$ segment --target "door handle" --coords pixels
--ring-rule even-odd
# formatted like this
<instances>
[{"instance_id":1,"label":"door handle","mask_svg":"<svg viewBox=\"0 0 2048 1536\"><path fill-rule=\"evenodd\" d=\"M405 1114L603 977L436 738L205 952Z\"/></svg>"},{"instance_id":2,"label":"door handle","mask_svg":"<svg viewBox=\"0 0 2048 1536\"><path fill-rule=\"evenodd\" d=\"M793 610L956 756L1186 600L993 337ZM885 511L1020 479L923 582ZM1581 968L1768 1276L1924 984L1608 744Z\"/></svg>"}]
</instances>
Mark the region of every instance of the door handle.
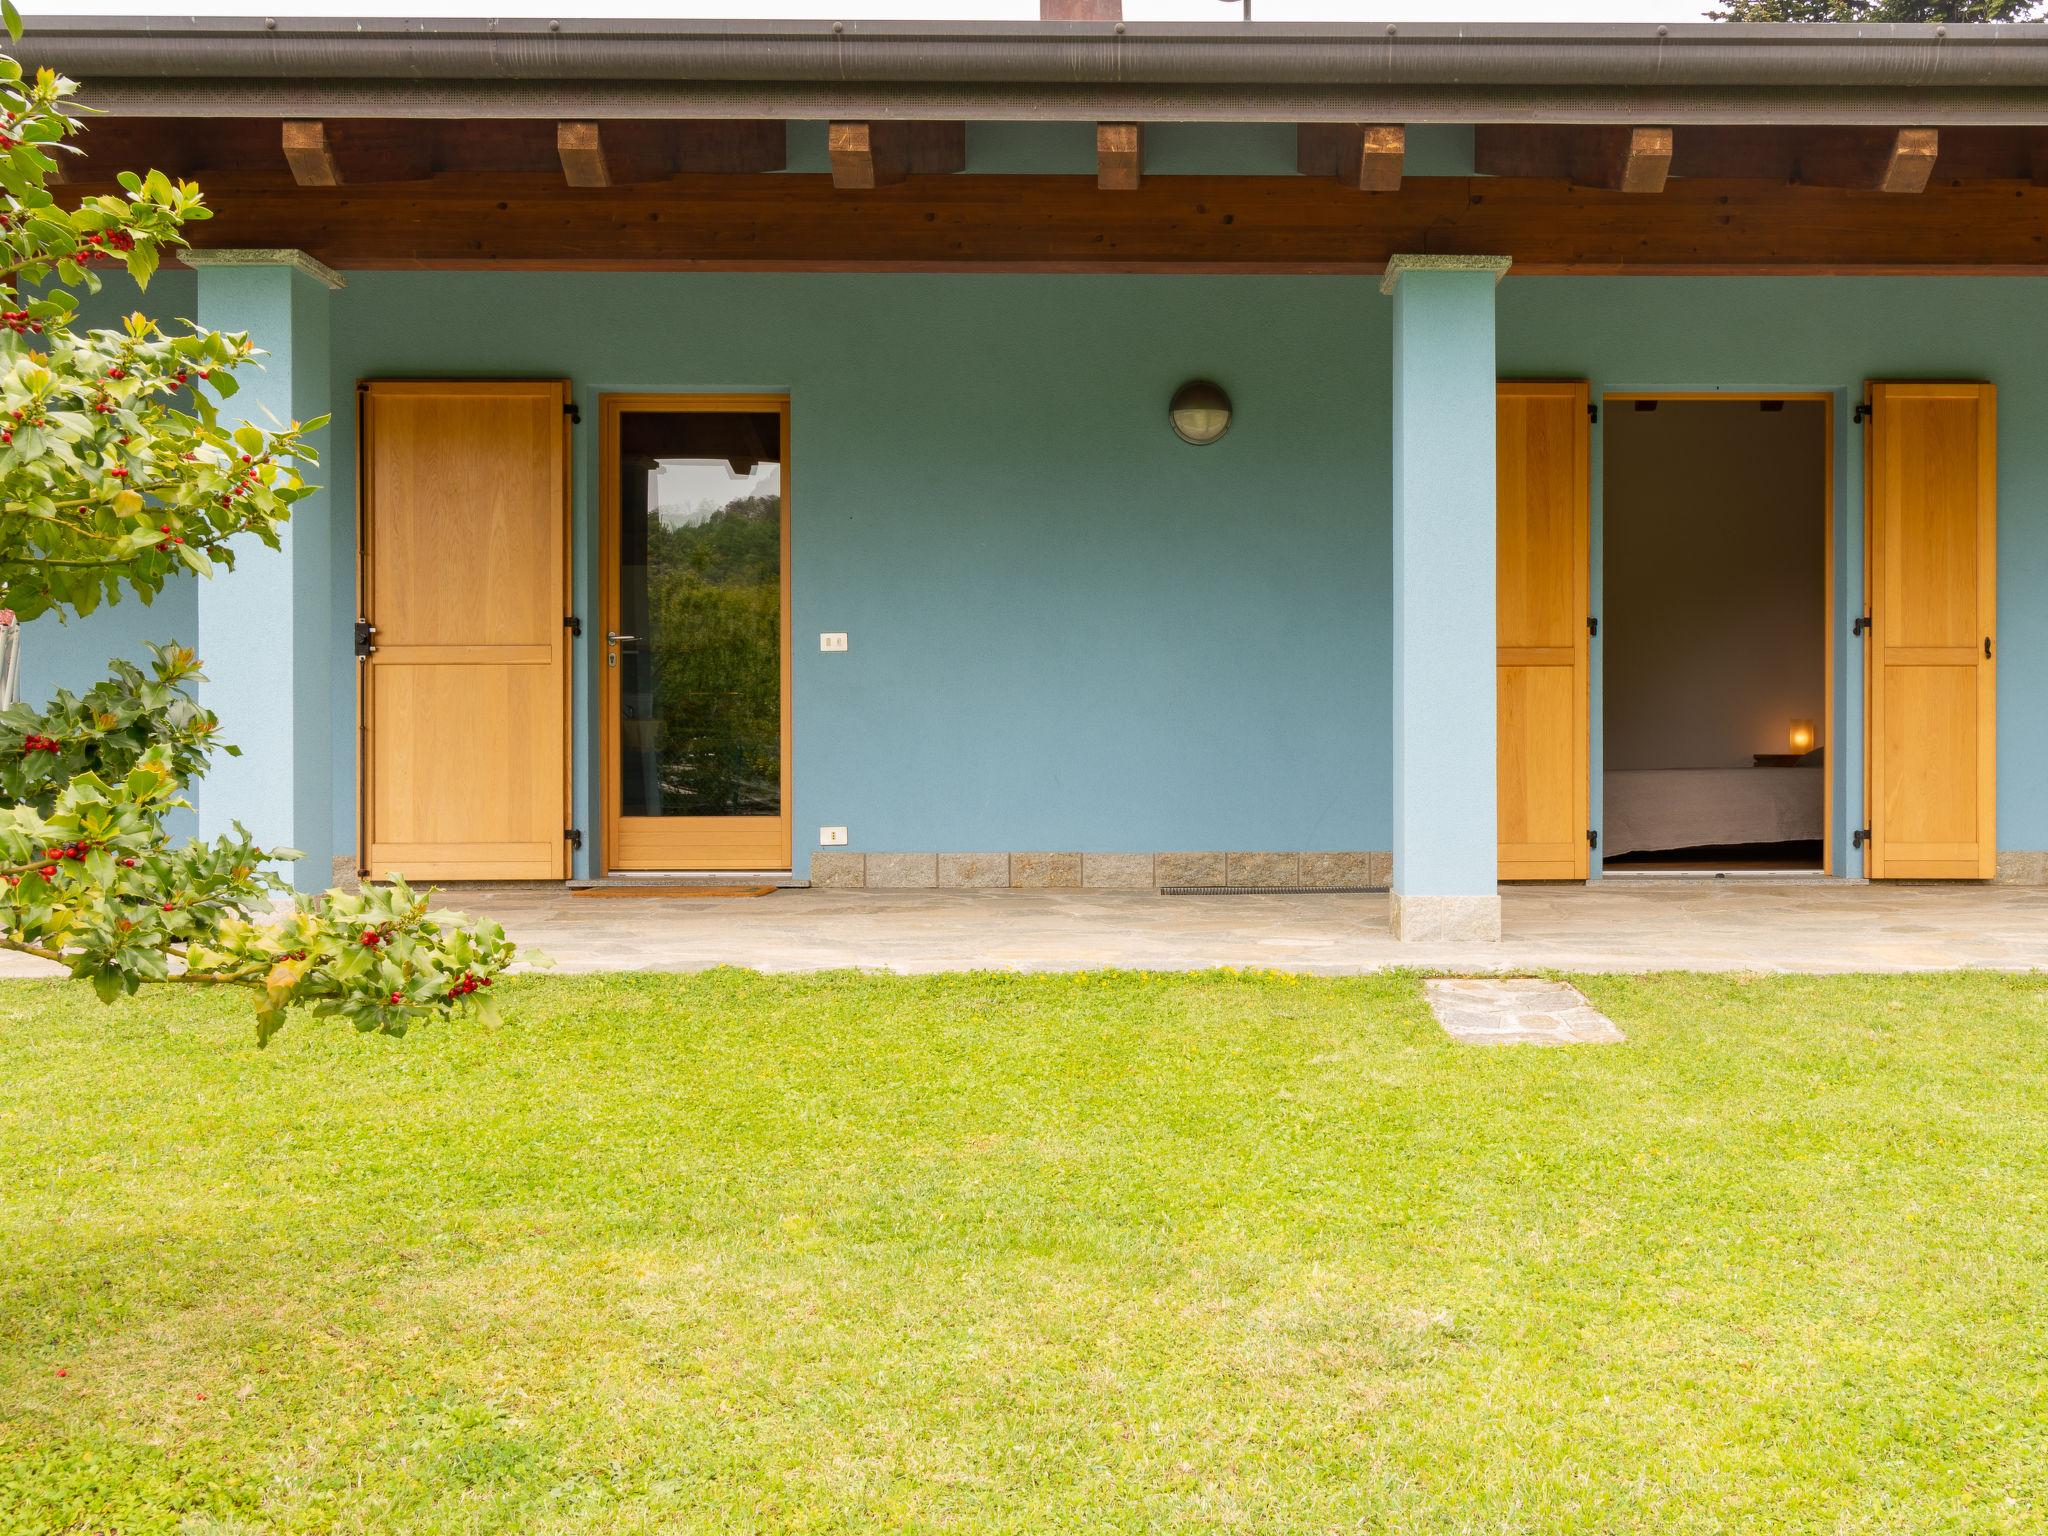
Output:
<instances>
[{"instance_id":1,"label":"door handle","mask_svg":"<svg viewBox=\"0 0 2048 1536\"><path fill-rule=\"evenodd\" d=\"M607 643L615 646L623 644L637 644L637 637L633 635L614 632L608 632L605 636Z\"/></svg>"}]
</instances>

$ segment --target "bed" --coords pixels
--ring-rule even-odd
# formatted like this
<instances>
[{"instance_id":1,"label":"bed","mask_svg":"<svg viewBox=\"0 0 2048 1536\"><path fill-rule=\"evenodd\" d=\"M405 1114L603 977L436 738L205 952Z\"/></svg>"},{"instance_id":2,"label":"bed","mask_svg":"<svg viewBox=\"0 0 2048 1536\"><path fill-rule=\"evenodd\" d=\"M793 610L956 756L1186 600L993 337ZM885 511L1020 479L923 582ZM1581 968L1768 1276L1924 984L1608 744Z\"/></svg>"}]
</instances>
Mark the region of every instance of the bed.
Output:
<instances>
[{"instance_id":1,"label":"bed","mask_svg":"<svg viewBox=\"0 0 2048 1536\"><path fill-rule=\"evenodd\" d=\"M1823 835L1824 768L1816 766L1609 771L1604 776L1605 813L1602 840L1604 855L1710 846L1819 840Z\"/></svg>"}]
</instances>

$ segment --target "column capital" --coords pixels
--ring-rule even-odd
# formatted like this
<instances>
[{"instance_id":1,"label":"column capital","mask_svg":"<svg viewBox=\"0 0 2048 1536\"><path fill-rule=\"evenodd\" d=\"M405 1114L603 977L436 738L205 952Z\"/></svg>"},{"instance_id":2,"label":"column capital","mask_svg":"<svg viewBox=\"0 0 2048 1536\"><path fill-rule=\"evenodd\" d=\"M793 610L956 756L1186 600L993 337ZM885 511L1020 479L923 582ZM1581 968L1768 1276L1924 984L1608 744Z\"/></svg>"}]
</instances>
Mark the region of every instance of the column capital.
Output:
<instances>
[{"instance_id":1,"label":"column capital","mask_svg":"<svg viewBox=\"0 0 2048 1536\"><path fill-rule=\"evenodd\" d=\"M347 284L340 274L303 251L292 248L187 248L177 253L176 259L191 267L247 268L252 267L286 267L304 274L332 290L340 290Z\"/></svg>"},{"instance_id":2,"label":"column capital","mask_svg":"<svg viewBox=\"0 0 2048 1536\"><path fill-rule=\"evenodd\" d=\"M1409 272L1492 272L1497 282L1511 266L1513 258L1505 256L1413 253L1390 255L1379 286L1381 294L1392 295L1401 274Z\"/></svg>"}]
</instances>

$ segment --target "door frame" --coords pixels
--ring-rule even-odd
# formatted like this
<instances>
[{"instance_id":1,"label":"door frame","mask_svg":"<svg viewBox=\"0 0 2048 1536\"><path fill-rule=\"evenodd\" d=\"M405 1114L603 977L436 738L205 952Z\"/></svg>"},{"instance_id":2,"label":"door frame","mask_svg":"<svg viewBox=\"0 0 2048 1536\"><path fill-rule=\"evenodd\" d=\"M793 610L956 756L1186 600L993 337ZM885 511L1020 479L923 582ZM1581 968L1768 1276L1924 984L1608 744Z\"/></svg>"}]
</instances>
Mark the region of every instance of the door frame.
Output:
<instances>
[{"instance_id":1,"label":"door frame","mask_svg":"<svg viewBox=\"0 0 2048 1536\"><path fill-rule=\"evenodd\" d=\"M565 376L359 377L355 386L355 622L374 613L373 543L375 534L374 488L368 475L369 397L372 389L394 393L490 393L511 385L558 386L564 406L561 422L562 609L566 650L562 686L563 793L561 863L565 879L574 874L569 830L575 821L574 647L568 636L569 616L575 613L576 564L574 475L573 382ZM356 861L359 879L374 878L368 858L374 788L373 707L367 667L359 660L353 671L356 726Z\"/></svg>"},{"instance_id":2,"label":"door frame","mask_svg":"<svg viewBox=\"0 0 2048 1536\"><path fill-rule=\"evenodd\" d=\"M1644 390L1602 391L1601 405L1654 401L1694 402L1775 400L1820 403L1823 410L1824 549L1823 554L1824 619L1824 698L1817 743L1823 750L1823 851L1821 875L1831 877L1837 872L1834 829L1835 777L1841 761L1834 742L1837 677L1835 560L1837 548L1836 443L1836 391L1821 389L1793 390L1747 389L1711 390ZM1604 443L1599 466L1602 568L1600 589L1603 611L1606 601ZM1605 668L1600 674L1604 708Z\"/></svg>"},{"instance_id":3,"label":"door frame","mask_svg":"<svg viewBox=\"0 0 2048 1536\"><path fill-rule=\"evenodd\" d=\"M780 554L781 744L780 800L784 833L779 864L698 864L697 869L741 868L779 871L793 869L794 824L793 647L791 510L793 467L791 461L791 396L786 392L729 393L675 391L606 393L599 396L598 564L597 571L599 623L592 648L600 720L598 802L601 837L599 859L603 873L626 872L617 862L621 821L619 792L620 736L616 689L617 669L608 665L606 634L617 631L619 538L613 518L620 488L619 419L627 412L711 413L718 412L775 412L780 418L781 483Z\"/></svg>"}]
</instances>

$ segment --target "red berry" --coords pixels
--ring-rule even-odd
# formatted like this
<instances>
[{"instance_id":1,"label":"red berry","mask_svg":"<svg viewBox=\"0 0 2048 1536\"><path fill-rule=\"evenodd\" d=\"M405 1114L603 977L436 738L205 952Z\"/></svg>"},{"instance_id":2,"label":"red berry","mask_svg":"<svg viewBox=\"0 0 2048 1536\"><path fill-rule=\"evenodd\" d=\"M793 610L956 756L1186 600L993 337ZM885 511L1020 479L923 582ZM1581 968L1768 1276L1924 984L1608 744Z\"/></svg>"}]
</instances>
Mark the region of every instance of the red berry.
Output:
<instances>
[{"instance_id":1,"label":"red berry","mask_svg":"<svg viewBox=\"0 0 2048 1536\"><path fill-rule=\"evenodd\" d=\"M53 865L45 865L39 871L42 877L46 880L52 880L57 876L58 872L57 868Z\"/></svg>"},{"instance_id":2,"label":"red berry","mask_svg":"<svg viewBox=\"0 0 2048 1536\"><path fill-rule=\"evenodd\" d=\"M391 1004L398 1004L402 1002L402 992L394 990L390 995L389 1000Z\"/></svg>"},{"instance_id":3,"label":"red berry","mask_svg":"<svg viewBox=\"0 0 2048 1536\"><path fill-rule=\"evenodd\" d=\"M171 901L162 902L162 911L171 912L176 910L176 903Z\"/></svg>"}]
</instances>

